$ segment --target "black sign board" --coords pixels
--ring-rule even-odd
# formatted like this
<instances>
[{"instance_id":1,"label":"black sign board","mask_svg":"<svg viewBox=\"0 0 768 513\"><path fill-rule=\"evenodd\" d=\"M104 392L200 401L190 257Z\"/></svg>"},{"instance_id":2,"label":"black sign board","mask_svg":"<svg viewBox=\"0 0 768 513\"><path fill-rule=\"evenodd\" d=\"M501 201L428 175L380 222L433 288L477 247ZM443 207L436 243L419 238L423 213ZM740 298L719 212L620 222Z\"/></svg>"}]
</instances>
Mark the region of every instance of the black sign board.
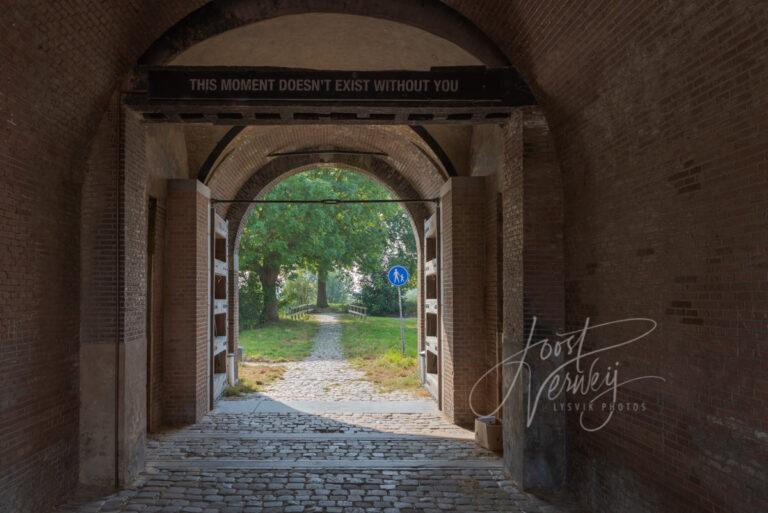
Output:
<instances>
[{"instance_id":1,"label":"black sign board","mask_svg":"<svg viewBox=\"0 0 768 513\"><path fill-rule=\"evenodd\" d=\"M148 100L217 101L273 101L278 102L301 101L364 104L368 103L409 104L439 103L450 104L474 104L508 106L531 105L535 100L514 69L458 68L434 68L429 71L325 71L276 68L210 67L181 67L167 66L146 68Z\"/></svg>"}]
</instances>

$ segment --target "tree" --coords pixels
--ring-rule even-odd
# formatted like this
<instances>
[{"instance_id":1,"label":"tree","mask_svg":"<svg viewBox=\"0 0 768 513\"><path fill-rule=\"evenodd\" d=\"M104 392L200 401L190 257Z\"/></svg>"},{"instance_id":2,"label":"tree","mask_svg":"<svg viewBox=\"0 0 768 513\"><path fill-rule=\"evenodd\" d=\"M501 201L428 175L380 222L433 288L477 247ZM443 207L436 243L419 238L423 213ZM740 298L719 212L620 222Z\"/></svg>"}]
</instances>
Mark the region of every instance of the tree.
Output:
<instances>
[{"instance_id":1,"label":"tree","mask_svg":"<svg viewBox=\"0 0 768 513\"><path fill-rule=\"evenodd\" d=\"M261 321L278 319L278 304L277 297L278 281L281 270L296 254L297 247L296 236L300 233L302 220L293 215L291 205L276 205L268 211L256 206L241 235L239 262L241 272L250 272L257 276L260 282L263 301L259 317ZM280 230L276 229L279 222Z\"/></svg>"},{"instance_id":2,"label":"tree","mask_svg":"<svg viewBox=\"0 0 768 513\"><path fill-rule=\"evenodd\" d=\"M240 250L240 269L253 271L259 276L264 296L262 320L278 319L277 291L281 274L297 268L312 269L317 275L317 303L319 307L327 306L327 285L329 273L334 270L355 268L368 274L381 265L381 255L385 253L390 236L392 218L402 214L402 208L395 203L367 204L354 203L322 205L290 204L260 204L254 207L242 234ZM388 191L372 180L360 174L335 168L322 168L294 175L275 186L264 198L275 200L330 199L357 200L389 198Z\"/></svg>"},{"instance_id":3,"label":"tree","mask_svg":"<svg viewBox=\"0 0 768 513\"><path fill-rule=\"evenodd\" d=\"M399 312L398 295L396 288L390 284L387 278L387 269L396 264L405 266L411 277L407 284L401 287L404 296L417 286L416 279L416 244L410 220L402 210L396 214L387 218L388 232L386 250L380 257L380 262L371 273L367 273L362 283L361 301L368 309L370 315L391 315ZM407 312L407 302L403 302Z\"/></svg>"},{"instance_id":4,"label":"tree","mask_svg":"<svg viewBox=\"0 0 768 513\"><path fill-rule=\"evenodd\" d=\"M263 303L263 294L261 284L257 273L246 271L240 271L238 276L239 280L239 322L241 330L254 328L260 321L260 310Z\"/></svg>"},{"instance_id":5,"label":"tree","mask_svg":"<svg viewBox=\"0 0 768 513\"><path fill-rule=\"evenodd\" d=\"M289 272L284 277L280 292L280 302L284 305L294 305L310 303L317 293L317 288L316 277L307 271L302 269Z\"/></svg>"},{"instance_id":6,"label":"tree","mask_svg":"<svg viewBox=\"0 0 768 513\"><path fill-rule=\"evenodd\" d=\"M339 303L344 304L348 302L349 298L353 291L353 280L349 273L342 270L337 270L329 273L327 284L327 296L329 303Z\"/></svg>"}]
</instances>

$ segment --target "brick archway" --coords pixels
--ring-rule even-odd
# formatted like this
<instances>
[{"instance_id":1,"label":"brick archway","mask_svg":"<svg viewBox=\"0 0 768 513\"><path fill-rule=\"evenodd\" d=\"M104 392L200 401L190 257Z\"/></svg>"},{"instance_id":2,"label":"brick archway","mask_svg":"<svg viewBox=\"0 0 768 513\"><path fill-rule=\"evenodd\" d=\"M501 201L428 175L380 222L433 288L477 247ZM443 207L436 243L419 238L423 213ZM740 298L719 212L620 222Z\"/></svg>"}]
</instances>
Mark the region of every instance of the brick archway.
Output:
<instances>
[{"instance_id":1,"label":"brick archway","mask_svg":"<svg viewBox=\"0 0 768 513\"><path fill-rule=\"evenodd\" d=\"M274 160L256 171L251 176L243 185L233 199L246 200L256 199L264 194L281 180L315 167L328 166L336 166L369 176L391 191L394 198L411 199L431 199L420 194L406 178L393 167L381 158L368 155L332 154L320 162L315 155L297 155ZM229 331L232 335L230 344L233 351L238 345L239 321L238 257L240 237L248 216L254 205L245 203L233 203L226 212L230 233L229 239L230 243L229 252L234 256L229 263ZM419 276L423 272L420 255L424 221L434 210L434 204L426 203L408 203L402 204L409 217L416 242L418 269ZM420 304L423 299L422 280L417 280L417 296ZM419 318L417 324L420 338L423 319ZM417 308L420 317L422 309Z\"/></svg>"},{"instance_id":2,"label":"brick archway","mask_svg":"<svg viewBox=\"0 0 768 513\"><path fill-rule=\"evenodd\" d=\"M264 2L236 0L216 0L204 5L188 15L164 33L140 58L139 64L159 65L168 63L186 49L198 43L233 29L282 16L306 13L330 13L351 14L394 21L418 28L452 42L472 54L480 61L489 66L506 66L510 63L504 54L487 35L461 14L442 2L432 0L415 3L404 0L386 0L341 2L337 0L280 0L272 2Z\"/></svg>"},{"instance_id":3,"label":"brick archway","mask_svg":"<svg viewBox=\"0 0 768 513\"><path fill-rule=\"evenodd\" d=\"M252 199L260 190L256 184L266 179L261 188L287 170L284 166L289 164L296 168L307 164L334 160L363 170L377 177L399 197L431 198L437 196L448 175L434 151L410 128L403 126L293 125L274 127L251 126L232 139L214 163L205 183L214 199ZM222 204L218 209L219 214L228 216L229 204Z\"/></svg>"},{"instance_id":4,"label":"brick archway","mask_svg":"<svg viewBox=\"0 0 768 513\"><path fill-rule=\"evenodd\" d=\"M677 2L604 2L587 9L577 3L488 0L446 0L449 7L469 19L513 60L546 108L563 173L556 172L567 195L560 208L551 209L566 221L552 223L546 193L555 188L528 169L554 167L544 158L523 162L531 144L510 140L505 214L504 273L554 275L547 265L525 267L519 254L541 227L562 227L564 246L559 286L566 285L565 318L569 326L591 316L612 319L644 314L664 322L650 346L626 349L621 356L635 372L667 375L671 380L663 390L628 388L626 398L649 398L651 410L595 434L568 428L569 481L594 511L766 510L763 464L765 403L754 379L765 366L765 277L764 273L766 166L764 143L768 70L764 64L768 11L760 0ZM0 211L8 227L0 245L0 258L5 270L2 313L4 385L0 493L0 509L20 512L43 511L68 493L78 480L78 452L99 443L97 467L105 474L135 455L137 465L142 454L119 439L128 432L140 438L141 395L119 389L120 355L140 356L146 335L143 325L146 235L145 208L147 175L189 179L184 151L151 151L145 164L143 147L122 145L140 130L123 125L118 86L148 48L183 49L182 40L167 37L197 9L209 9L211 22L227 30L227 12L292 5L307 11L330 2L311 0L237 1L171 0L156 3L73 0L66 2L15 2L4 11L2 49L7 58L0 94L3 194ZM369 7L371 15L391 4L426 25L435 23L423 3L441 9L438 1L334 0L339 9ZM165 130L154 139L181 144L185 135ZM104 437L88 437L87 422L97 424ZM483 173L483 158L474 158L473 177ZM90 379L99 377L115 387L98 389ZM530 206L545 212L544 223L537 223ZM105 321L103 329L89 329L90 321ZM522 193L525 178L534 189ZM206 36L186 28L193 39ZM197 10L199 29L206 22ZM131 383L142 383L140 372Z\"/></svg>"},{"instance_id":5,"label":"brick archway","mask_svg":"<svg viewBox=\"0 0 768 513\"><path fill-rule=\"evenodd\" d=\"M271 163L278 152L287 155L306 150L332 162L354 166L384 179L400 197L437 197L448 175L440 163L442 159L422 137L406 126L355 126L343 125L313 126L292 125L275 127L249 127L233 138L212 165L207 183L214 198L230 199L241 193L245 184L254 179L254 168L264 172L267 165L274 174L273 181L292 170L287 168L280 172L280 165ZM471 209L473 222L483 206L477 192L482 185L475 183L472 202L463 204L456 219L456 226L463 226L461 219ZM466 342L476 335L478 330L474 329L450 334L450 338L460 341L456 346L470 346ZM231 333L237 333L237 290L229 296L235 302L230 304ZM184 47L194 45L198 36L203 41L215 35L214 31L203 37L198 34L175 49L182 52ZM381 157L357 160L349 155L356 152L377 154ZM454 189L456 199L468 192L460 185ZM259 184L259 190L249 190L247 194L256 194L269 185L269 181ZM424 216L416 216L412 214L418 233ZM481 247L482 241L478 237L466 246ZM463 352L450 353L462 359L470 349L462 347ZM219 211L229 217L232 209L222 205ZM451 411L465 408L457 402L451 402ZM236 267L230 269L230 283L234 284ZM316 161L316 156L305 160L305 166ZM456 262L463 262L464 254L456 254ZM218 28L223 32L231 29L225 23ZM231 242L237 245L239 228ZM276 5L295 5L290 0ZM456 386L456 395L462 393L462 387ZM347 155L350 160L340 159L338 155ZM229 5L229 2L216 2L215 5ZM466 423L467 414L464 410L462 422ZM408 190L400 186L401 182L407 184ZM474 368L482 364L478 361L473 363ZM427 20L429 16L421 16L421 21ZM291 159L289 155L279 159ZM178 134L167 135L169 139ZM329 2L315 2L324 5ZM246 213L242 212L240 222ZM441 5L438 9L448 9Z\"/></svg>"}]
</instances>

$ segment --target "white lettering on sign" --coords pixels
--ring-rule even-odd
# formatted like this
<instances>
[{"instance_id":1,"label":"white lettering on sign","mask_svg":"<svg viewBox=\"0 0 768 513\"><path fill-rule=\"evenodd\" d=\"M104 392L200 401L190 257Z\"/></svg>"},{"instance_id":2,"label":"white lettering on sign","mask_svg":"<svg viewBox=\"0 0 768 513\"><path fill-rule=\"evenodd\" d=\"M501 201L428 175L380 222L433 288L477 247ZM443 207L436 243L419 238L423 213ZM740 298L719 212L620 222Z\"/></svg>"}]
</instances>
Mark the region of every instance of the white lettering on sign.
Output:
<instances>
[{"instance_id":1,"label":"white lettering on sign","mask_svg":"<svg viewBox=\"0 0 768 513\"><path fill-rule=\"evenodd\" d=\"M278 90L286 92L322 92L330 90L332 79L280 79L279 81Z\"/></svg>"},{"instance_id":2,"label":"white lettering on sign","mask_svg":"<svg viewBox=\"0 0 768 513\"><path fill-rule=\"evenodd\" d=\"M458 92L459 88L459 80L434 80L435 91L440 92Z\"/></svg>"},{"instance_id":3,"label":"white lettering on sign","mask_svg":"<svg viewBox=\"0 0 768 513\"><path fill-rule=\"evenodd\" d=\"M367 79L353 78L347 79L313 78L249 78L192 78L188 79L190 90L194 92L231 92L332 93L365 93L369 92L384 93L414 93L418 94L441 93L458 93L461 87L458 79Z\"/></svg>"},{"instance_id":4,"label":"white lettering on sign","mask_svg":"<svg viewBox=\"0 0 768 513\"><path fill-rule=\"evenodd\" d=\"M374 83L374 88L376 92L394 92L425 93L429 92L429 79L385 79L383 80L376 80Z\"/></svg>"},{"instance_id":5,"label":"white lettering on sign","mask_svg":"<svg viewBox=\"0 0 768 513\"><path fill-rule=\"evenodd\" d=\"M335 82L335 90L338 92L367 92L369 89L370 79L337 79Z\"/></svg>"},{"instance_id":6,"label":"white lettering on sign","mask_svg":"<svg viewBox=\"0 0 768 513\"><path fill-rule=\"evenodd\" d=\"M218 83L216 79L196 79L192 78L194 79L189 79L190 85L192 91L200 91L211 92L216 91L218 87Z\"/></svg>"},{"instance_id":7,"label":"white lettering on sign","mask_svg":"<svg viewBox=\"0 0 768 513\"><path fill-rule=\"evenodd\" d=\"M274 85L275 79L254 79L244 78L242 79L235 78L231 79L221 79L221 91L252 91L256 92L263 91L271 91Z\"/></svg>"}]
</instances>

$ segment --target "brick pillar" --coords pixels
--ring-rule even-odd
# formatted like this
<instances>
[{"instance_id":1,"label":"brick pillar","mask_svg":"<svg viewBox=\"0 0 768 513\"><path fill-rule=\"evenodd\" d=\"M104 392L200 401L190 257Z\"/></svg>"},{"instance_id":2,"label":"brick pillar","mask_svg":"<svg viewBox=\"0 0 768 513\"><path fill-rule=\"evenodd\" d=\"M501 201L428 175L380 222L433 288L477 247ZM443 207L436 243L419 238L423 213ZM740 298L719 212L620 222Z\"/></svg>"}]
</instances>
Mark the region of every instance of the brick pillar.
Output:
<instances>
[{"instance_id":1,"label":"brick pillar","mask_svg":"<svg viewBox=\"0 0 768 513\"><path fill-rule=\"evenodd\" d=\"M484 229L485 180L481 177L452 177L441 190L441 234L442 325L441 356L443 413L455 423L461 425L471 425L475 417L469 406L469 394L472 387L487 369L485 365L484 332ZM484 409L483 392L473 399L474 408L481 413Z\"/></svg>"},{"instance_id":2,"label":"brick pillar","mask_svg":"<svg viewBox=\"0 0 768 513\"><path fill-rule=\"evenodd\" d=\"M562 188L560 172L554 158L547 128L542 116L534 111L518 111L505 128L505 161L503 192L503 252L504 256L503 309L503 358L511 362L525 348L535 315L537 321L531 342L551 337L555 331L564 327L563 237ZM542 383L561 361L551 357L545 361L530 355L524 360L530 365L513 384L513 378L518 365L505 365L503 369L503 387L506 397L504 405L504 464L512 479L524 489L554 489L563 484L565 473L565 415L541 404L529 426L527 422L528 403L535 399L528 394L529 378L531 394L535 395Z\"/></svg>"},{"instance_id":3,"label":"brick pillar","mask_svg":"<svg viewBox=\"0 0 768 513\"><path fill-rule=\"evenodd\" d=\"M88 159L88 171L83 188L81 258L81 301L79 482L86 485L107 486L130 483L143 468L146 431L146 335L145 331L146 299L146 236L147 172L144 128L137 116L123 110L116 95L100 126Z\"/></svg>"},{"instance_id":4,"label":"brick pillar","mask_svg":"<svg viewBox=\"0 0 768 513\"><path fill-rule=\"evenodd\" d=\"M209 281L210 193L208 188L196 180L170 180L167 195L164 302L163 385L164 394L163 417L167 425L179 425L197 422L209 409L209 297Z\"/></svg>"}]
</instances>

